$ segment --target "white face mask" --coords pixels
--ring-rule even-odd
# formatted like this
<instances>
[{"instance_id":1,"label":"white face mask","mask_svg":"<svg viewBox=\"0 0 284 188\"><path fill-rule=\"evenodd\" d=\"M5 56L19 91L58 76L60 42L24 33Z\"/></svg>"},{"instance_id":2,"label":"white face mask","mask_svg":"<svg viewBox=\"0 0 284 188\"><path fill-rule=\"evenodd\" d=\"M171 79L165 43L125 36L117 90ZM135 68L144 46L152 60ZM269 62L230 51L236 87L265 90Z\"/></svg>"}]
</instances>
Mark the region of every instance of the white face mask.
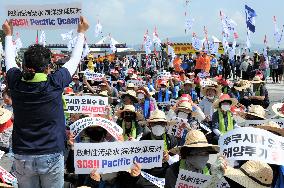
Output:
<instances>
[{"instance_id":1,"label":"white face mask","mask_svg":"<svg viewBox=\"0 0 284 188\"><path fill-rule=\"evenodd\" d=\"M178 115L179 118L186 119L188 118L188 114L184 112L179 112Z\"/></svg>"},{"instance_id":2,"label":"white face mask","mask_svg":"<svg viewBox=\"0 0 284 188\"><path fill-rule=\"evenodd\" d=\"M153 135L158 136L162 136L165 132L165 127L160 125L156 125L151 128Z\"/></svg>"},{"instance_id":3,"label":"white face mask","mask_svg":"<svg viewBox=\"0 0 284 188\"><path fill-rule=\"evenodd\" d=\"M101 174L101 177L103 181L108 181L109 182L115 178L117 177L117 172L115 172L113 173Z\"/></svg>"},{"instance_id":4,"label":"white face mask","mask_svg":"<svg viewBox=\"0 0 284 188\"><path fill-rule=\"evenodd\" d=\"M161 88L161 91L166 91L166 88Z\"/></svg>"},{"instance_id":5,"label":"white face mask","mask_svg":"<svg viewBox=\"0 0 284 188\"><path fill-rule=\"evenodd\" d=\"M230 105L221 105L221 109L224 111L229 111L231 107Z\"/></svg>"},{"instance_id":6,"label":"white face mask","mask_svg":"<svg viewBox=\"0 0 284 188\"><path fill-rule=\"evenodd\" d=\"M210 100L212 100L216 97L213 96L209 97L211 96L207 96L207 98Z\"/></svg>"},{"instance_id":7,"label":"white face mask","mask_svg":"<svg viewBox=\"0 0 284 188\"><path fill-rule=\"evenodd\" d=\"M144 94L140 93L137 95L138 99L144 99Z\"/></svg>"},{"instance_id":8,"label":"white face mask","mask_svg":"<svg viewBox=\"0 0 284 188\"><path fill-rule=\"evenodd\" d=\"M209 159L209 155L207 156L200 156L197 155L193 156L188 156L186 159L186 163L187 165L191 165L195 168L199 170L202 170L206 165Z\"/></svg>"}]
</instances>

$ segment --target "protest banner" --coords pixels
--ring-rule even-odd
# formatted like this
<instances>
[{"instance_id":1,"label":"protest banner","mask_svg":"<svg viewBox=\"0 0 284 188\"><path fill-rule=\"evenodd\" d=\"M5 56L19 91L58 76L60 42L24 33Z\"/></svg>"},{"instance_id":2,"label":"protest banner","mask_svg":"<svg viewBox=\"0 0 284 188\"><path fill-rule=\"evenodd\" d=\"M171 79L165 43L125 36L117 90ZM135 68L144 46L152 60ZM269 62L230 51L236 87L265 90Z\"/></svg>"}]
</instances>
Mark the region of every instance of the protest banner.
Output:
<instances>
[{"instance_id":1,"label":"protest banner","mask_svg":"<svg viewBox=\"0 0 284 188\"><path fill-rule=\"evenodd\" d=\"M158 80L167 80L171 78L171 73L169 72L158 72L157 77Z\"/></svg>"},{"instance_id":2,"label":"protest banner","mask_svg":"<svg viewBox=\"0 0 284 188\"><path fill-rule=\"evenodd\" d=\"M190 53L195 53L196 51L192 45L193 44L188 43L184 44L185 43L173 43L175 44L171 45L173 47L175 55L176 54L186 55Z\"/></svg>"},{"instance_id":3,"label":"protest banner","mask_svg":"<svg viewBox=\"0 0 284 188\"><path fill-rule=\"evenodd\" d=\"M84 75L87 80L100 81L102 81L104 77L104 74L98 73L93 72L85 71Z\"/></svg>"},{"instance_id":4,"label":"protest banner","mask_svg":"<svg viewBox=\"0 0 284 188\"><path fill-rule=\"evenodd\" d=\"M203 87L210 86L215 84L212 80L208 80L202 79L200 83L201 87Z\"/></svg>"},{"instance_id":5,"label":"protest banner","mask_svg":"<svg viewBox=\"0 0 284 188\"><path fill-rule=\"evenodd\" d=\"M46 30L55 29L61 29L76 28L80 20L80 15L82 14L81 3L67 3L61 4L55 3L57 4L35 5L10 5L6 6L6 15L12 20L13 27L23 29L42 29Z\"/></svg>"},{"instance_id":6,"label":"protest banner","mask_svg":"<svg viewBox=\"0 0 284 188\"><path fill-rule=\"evenodd\" d=\"M75 113L94 114L105 114L106 112L106 107L108 104L108 99L107 97L95 96L83 95L85 96L64 96L64 98L66 102L66 108L65 112L70 113Z\"/></svg>"},{"instance_id":7,"label":"protest banner","mask_svg":"<svg viewBox=\"0 0 284 188\"><path fill-rule=\"evenodd\" d=\"M203 175L203 174L185 170L180 168L179 173L176 183L175 188L202 188L206 186L210 181L212 177L213 176ZM223 178L221 178L217 185L217 188L228 188L230 187L227 181Z\"/></svg>"},{"instance_id":8,"label":"protest banner","mask_svg":"<svg viewBox=\"0 0 284 188\"><path fill-rule=\"evenodd\" d=\"M281 119L274 119L258 120L246 120L244 124L245 127L251 127L260 125L270 122L268 121L272 121L276 123L282 128L284 128L284 118L279 118Z\"/></svg>"},{"instance_id":9,"label":"protest banner","mask_svg":"<svg viewBox=\"0 0 284 188\"><path fill-rule=\"evenodd\" d=\"M75 139L85 128L92 126L99 126L105 129L106 130L117 140L119 139L123 132L123 129L118 125L114 122L104 118L100 117L86 117L88 118L83 118L78 120L72 124L70 126L70 132L74 135Z\"/></svg>"},{"instance_id":10,"label":"protest banner","mask_svg":"<svg viewBox=\"0 0 284 188\"><path fill-rule=\"evenodd\" d=\"M256 160L265 162L271 164L284 165L284 138L276 135L268 131L256 128L248 127L241 128L237 128L231 131L222 136L219 140L220 152L230 160Z\"/></svg>"},{"instance_id":11,"label":"protest banner","mask_svg":"<svg viewBox=\"0 0 284 188\"><path fill-rule=\"evenodd\" d=\"M147 180L155 185L160 188L164 188L165 184L165 178L158 178L149 174L145 172L141 171L141 174L143 178L147 179Z\"/></svg>"},{"instance_id":12,"label":"protest banner","mask_svg":"<svg viewBox=\"0 0 284 188\"><path fill-rule=\"evenodd\" d=\"M134 80L129 80L128 79L127 84L132 83L136 86L134 87L142 87L146 86L146 81Z\"/></svg>"},{"instance_id":13,"label":"protest banner","mask_svg":"<svg viewBox=\"0 0 284 188\"><path fill-rule=\"evenodd\" d=\"M95 167L98 173L102 174L121 171L125 171L131 169L134 163L134 161L142 165L142 169L151 169L155 167L162 167L162 163L164 146L164 140L144 140L139 142L135 141L114 142L92 143L74 143L74 158L75 174L89 174Z\"/></svg>"},{"instance_id":14,"label":"protest banner","mask_svg":"<svg viewBox=\"0 0 284 188\"><path fill-rule=\"evenodd\" d=\"M17 179L3 168L3 167L0 166L0 179L1 177L4 181L4 182L9 184L16 185L17 183Z\"/></svg>"}]
</instances>

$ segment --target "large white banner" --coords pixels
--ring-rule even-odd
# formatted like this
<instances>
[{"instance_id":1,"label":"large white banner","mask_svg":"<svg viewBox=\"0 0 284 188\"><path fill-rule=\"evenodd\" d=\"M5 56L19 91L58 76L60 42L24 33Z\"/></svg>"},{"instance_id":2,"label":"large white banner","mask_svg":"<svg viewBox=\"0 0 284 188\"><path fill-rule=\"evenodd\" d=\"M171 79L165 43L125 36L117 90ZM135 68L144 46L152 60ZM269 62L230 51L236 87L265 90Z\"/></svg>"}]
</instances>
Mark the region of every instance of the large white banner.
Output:
<instances>
[{"instance_id":1,"label":"large white banner","mask_svg":"<svg viewBox=\"0 0 284 188\"><path fill-rule=\"evenodd\" d=\"M66 112L69 113L75 113L94 114L105 114L106 112L106 107L108 104L108 97L107 97L84 95L85 96L64 96L64 98L66 102L67 107Z\"/></svg>"},{"instance_id":2,"label":"large white banner","mask_svg":"<svg viewBox=\"0 0 284 188\"><path fill-rule=\"evenodd\" d=\"M222 136L219 140L220 152L230 160L253 160L262 161L271 164L284 165L284 137L278 136L268 131L256 128L248 127L242 128L237 128L233 130Z\"/></svg>"},{"instance_id":3,"label":"large white banner","mask_svg":"<svg viewBox=\"0 0 284 188\"><path fill-rule=\"evenodd\" d=\"M212 176L205 175L198 173L190 171L184 170L185 169L180 169L175 188L203 188L203 187L208 185L212 177ZM230 187L226 180L223 178L222 177L217 186L217 188L228 188Z\"/></svg>"},{"instance_id":4,"label":"large white banner","mask_svg":"<svg viewBox=\"0 0 284 188\"><path fill-rule=\"evenodd\" d=\"M121 171L125 171L130 169L134 163L134 161L142 165L142 169L151 169L155 167L161 167L162 165L163 154L164 146L164 140L146 140L138 142L136 141L114 142L92 143L74 143L74 158L75 174L89 174L95 167L97 170L97 172L102 174Z\"/></svg>"},{"instance_id":5,"label":"large white banner","mask_svg":"<svg viewBox=\"0 0 284 188\"><path fill-rule=\"evenodd\" d=\"M12 21L13 26L16 28L29 29L45 29L43 30L52 29L61 29L76 28L80 20L80 16L82 12L81 3L67 3L61 4L55 3L57 4L35 5L10 5L6 6L6 14Z\"/></svg>"},{"instance_id":6,"label":"large white banner","mask_svg":"<svg viewBox=\"0 0 284 188\"><path fill-rule=\"evenodd\" d=\"M103 128L109 132L116 140L120 140L119 139L123 132L123 129L118 125L114 122L104 118L100 117L86 117L88 118L83 118L78 120L72 124L70 126L70 132L74 135L75 139L85 128L92 126L99 126Z\"/></svg>"}]
</instances>

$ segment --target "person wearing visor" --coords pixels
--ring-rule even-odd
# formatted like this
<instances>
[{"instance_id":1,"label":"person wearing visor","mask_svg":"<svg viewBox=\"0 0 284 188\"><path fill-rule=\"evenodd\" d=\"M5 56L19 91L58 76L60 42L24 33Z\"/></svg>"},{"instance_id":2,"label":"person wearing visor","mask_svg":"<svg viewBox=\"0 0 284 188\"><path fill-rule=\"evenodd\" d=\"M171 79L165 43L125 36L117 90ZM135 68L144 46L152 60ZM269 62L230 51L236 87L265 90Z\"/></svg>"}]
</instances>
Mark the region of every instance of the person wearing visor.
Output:
<instances>
[{"instance_id":1,"label":"person wearing visor","mask_svg":"<svg viewBox=\"0 0 284 188\"><path fill-rule=\"evenodd\" d=\"M216 140L218 140L217 138L222 135L229 131L234 129L234 128L238 127L236 123L230 110L232 106L234 106L236 105L238 101L236 99L232 98L227 94L224 94L220 96L220 98L216 101L215 101L213 105L214 107L217 111L213 113L212 120L212 129L216 136Z\"/></svg>"},{"instance_id":2,"label":"person wearing visor","mask_svg":"<svg viewBox=\"0 0 284 188\"><path fill-rule=\"evenodd\" d=\"M144 170L145 172L150 174L156 177L163 178L165 178L166 171L170 164L172 164L175 159L171 156L172 155L168 152L177 145L177 141L175 137L166 133L166 126L168 125L168 121L164 112L160 110L155 110L147 121L148 122L148 126L150 129L152 131L144 135L141 139L142 140L164 140L164 155L163 160L162 167L157 167L150 169ZM152 185L149 181L148 184ZM145 187L147 187L146 184Z\"/></svg>"}]
</instances>

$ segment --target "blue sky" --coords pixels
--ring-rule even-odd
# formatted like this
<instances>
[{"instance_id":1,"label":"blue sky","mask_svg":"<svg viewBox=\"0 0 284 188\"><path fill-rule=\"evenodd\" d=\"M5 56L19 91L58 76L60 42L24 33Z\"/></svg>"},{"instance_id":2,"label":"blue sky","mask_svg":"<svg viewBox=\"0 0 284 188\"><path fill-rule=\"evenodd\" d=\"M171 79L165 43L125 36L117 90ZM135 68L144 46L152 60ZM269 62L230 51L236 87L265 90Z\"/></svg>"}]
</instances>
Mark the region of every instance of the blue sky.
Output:
<instances>
[{"instance_id":1,"label":"blue sky","mask_svg":"<svg viewBox=\"0 0 284 188\"><path fill-rule=\"evenodd\" d=\"M185 36L184 27L185 18L184 14L185 8L185 0L82 0L83 10L83 15L86 16L91 26L87 34L88 43L96 43L100 38L95 38L94 33L96 21L99 18L103 27L103 33L106 35L111 34L118 42L125 42L129 45L142 43L144 32L148 29L151 35L156 25L160 39ZM189 13L191 18L195 19L193 27L187 37L191 38L191 33L195 32L200 38L203 37L203 26L207 27L209 35L214 35L220 38L222 28L219 13L220 9L237 23L237 30L241 40L245 40L246 31L244 5L246 4L254 9L258 16L256 19L256 33L251 36L253 43L262 44L266 33L268 37L268 42L270 46L275 46L273 38L274 25L271 17L276 16L280 29L284 22L284 15L283 10L284 4L283 0L211 0L190 0ZM51 0L47 1L41 0L9 0L11 1L0 0L0 12L5 12L5 5L16 4L36 4L74 2L67 0ZM46 30L47 43L65 43L61 39L60 34L69 30ZM25 47L35 41L36 30L19 30L21 38ZM2 22L6 19L6 15L2 14L0 16ZM284 38L281 43L281 47L284 48Z\"/></svg>"}]
</instances>

